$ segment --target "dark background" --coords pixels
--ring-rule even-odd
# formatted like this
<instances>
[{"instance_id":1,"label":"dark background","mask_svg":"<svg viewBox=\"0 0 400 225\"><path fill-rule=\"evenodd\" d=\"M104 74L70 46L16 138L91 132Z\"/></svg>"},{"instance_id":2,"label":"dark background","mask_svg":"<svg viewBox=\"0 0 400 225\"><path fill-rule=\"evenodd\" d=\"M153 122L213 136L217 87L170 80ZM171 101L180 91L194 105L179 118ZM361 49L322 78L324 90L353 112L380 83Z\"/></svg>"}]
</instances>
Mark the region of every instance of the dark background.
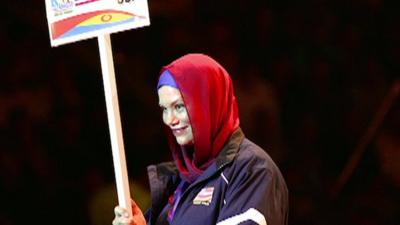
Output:
<instances>
[{"instance_id":1,"label":"dark background","mask_svg":"<svg viewBox=\"0 0 400 225\"><path fill-rule=\"evenodd\" d=\"M248 138L267 150L279 166L287 182L290 193L289 224L337 224L394 225L400 223L400 155L399 42L399 11L391 2L382 0L309 0L305 1L205 0L201 1L181 0L149 0L151 26L112 35L114 59L128 167L135 199L145 208L148 200L146 166L170 158L162 130L155 86L160 68L187 52L200 52L208 54L223 64L233 78L240 109L241 125ZM93 39L54 48L50 47L44 1L2 1L0 45L1 49L0 116L0 225L41 224L111 224L113 207L117 204L111 150L97 41ZM359 152L359 161L342 187L335 189L339 176L354 152Z\"/></svg>"}]
</instances>

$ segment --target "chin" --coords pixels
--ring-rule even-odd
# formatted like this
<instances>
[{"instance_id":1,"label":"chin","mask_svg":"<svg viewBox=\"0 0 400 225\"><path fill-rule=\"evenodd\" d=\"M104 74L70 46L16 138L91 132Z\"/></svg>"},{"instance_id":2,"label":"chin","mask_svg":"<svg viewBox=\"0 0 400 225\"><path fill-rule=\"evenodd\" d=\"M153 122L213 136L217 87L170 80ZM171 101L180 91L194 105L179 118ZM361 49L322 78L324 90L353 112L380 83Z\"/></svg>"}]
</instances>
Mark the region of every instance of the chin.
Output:
<instances>
[{"instance_id":1,"label":"chin","mask_svg":"<svg viewBox=\"0 0 400 225\"><path fill-rule=\"evenodd\" d=\"M193 145L193 140L185 139L178 139L177 137L177 143L182 146L189 146Z\"/></svg>"}]
</instances>

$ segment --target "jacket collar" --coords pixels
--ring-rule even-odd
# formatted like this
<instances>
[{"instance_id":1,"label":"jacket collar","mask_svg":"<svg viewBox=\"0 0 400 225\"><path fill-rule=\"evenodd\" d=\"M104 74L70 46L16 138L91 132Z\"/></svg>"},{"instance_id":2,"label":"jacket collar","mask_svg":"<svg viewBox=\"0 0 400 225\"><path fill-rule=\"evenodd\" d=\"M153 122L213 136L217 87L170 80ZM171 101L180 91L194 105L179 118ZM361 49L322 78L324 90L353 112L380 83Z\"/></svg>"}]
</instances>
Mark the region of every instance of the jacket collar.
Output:
<instances>
[{"instance_id":1,"label":"jacket collar","mask_svg":"<svg viewBox=\"0 0 400 225\"><path fill-rule=\"evenodd\" d=\"M240 127L234 131L226 143L216 159L215 163L218 169L222 168L225 165L231 162L234 158L237 153L242 142L245 136Z\"/></svg>"}]
</instances>

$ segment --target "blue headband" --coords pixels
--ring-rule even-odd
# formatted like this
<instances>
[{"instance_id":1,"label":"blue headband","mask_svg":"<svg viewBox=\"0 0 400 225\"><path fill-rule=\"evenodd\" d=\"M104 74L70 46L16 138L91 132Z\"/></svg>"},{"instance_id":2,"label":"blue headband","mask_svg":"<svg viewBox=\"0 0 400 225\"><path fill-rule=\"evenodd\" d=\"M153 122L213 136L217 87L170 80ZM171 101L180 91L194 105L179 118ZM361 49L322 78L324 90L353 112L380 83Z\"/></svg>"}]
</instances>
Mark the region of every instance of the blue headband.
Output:
<instances>
[{"instance_id":1,"label":"blue headband","mask_svg":"<svg viewBox=\"0 0 400 225\"><path fill-rule=\"evenodd\" d=\"M164 70L162 74L160 76L157 86L157 90L161 87L165 85L166 86L174 87L175 88L179 89L177 84L176 83L174 79L168 70Z\"/></svg>"}]
</instances>

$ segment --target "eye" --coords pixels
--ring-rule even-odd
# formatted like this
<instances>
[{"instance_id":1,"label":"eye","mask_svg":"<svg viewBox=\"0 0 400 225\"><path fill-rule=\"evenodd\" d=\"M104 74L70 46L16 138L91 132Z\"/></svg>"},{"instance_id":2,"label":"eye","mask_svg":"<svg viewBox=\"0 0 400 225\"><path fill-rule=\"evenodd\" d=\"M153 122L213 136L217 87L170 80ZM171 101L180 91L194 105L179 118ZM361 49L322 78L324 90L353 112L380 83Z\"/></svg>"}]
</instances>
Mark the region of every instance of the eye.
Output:
<instances>
[{"instance_id":1,"label":"eye","mask_svg":"<svg viewBox=\"0 0 400 225\"><path fill-rule=\"evenodd\" d=\"M175 109L179 112L180 112L185 109L185 108L184 104L180 103L175 105Z\"/></svg>"}]
</instances>

